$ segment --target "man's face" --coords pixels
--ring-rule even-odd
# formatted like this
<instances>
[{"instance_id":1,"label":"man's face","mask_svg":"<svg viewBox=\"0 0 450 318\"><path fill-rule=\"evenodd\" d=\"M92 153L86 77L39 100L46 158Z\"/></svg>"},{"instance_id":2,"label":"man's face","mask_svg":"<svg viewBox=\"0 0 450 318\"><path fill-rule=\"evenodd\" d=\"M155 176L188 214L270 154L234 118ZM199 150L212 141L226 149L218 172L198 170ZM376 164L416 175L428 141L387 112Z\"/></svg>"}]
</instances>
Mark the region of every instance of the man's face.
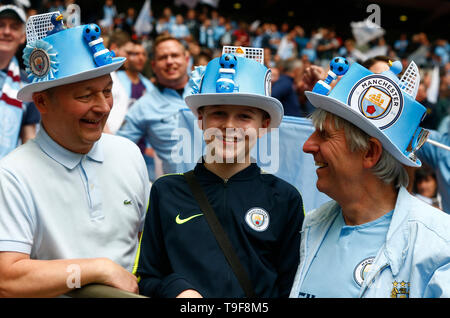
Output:
<instances>
[{"instance_id":1,"label":"man's face","mask_svg":"<svg viewBox=\"0 0 450 318\"><path fill-rule=\"evenodd\" d=\"M0 53L6 53L13 54L16 52L20 45L24 43L26 38L24 28L24 24L20 21L14 18L6 17L2 17L0 20Z\"/></svg>"},{"instance_id":2,"label":"man's face","mask_svg":"<svg viewBox=\"0 0 450 318\"><path fill-rule=\"evenodd\" d=\"M135 72L141 73L144 70L145 64L147 60L147 53L142 45L130 42L126 44L125 48L127 60L126 62L126 66L130 71Z\"/></svg>"},{"instance_id":3,"label":"man's face","mask_svg":"<svg viewBox=\"0 0 450 318\"><path fill-rule=\"evenodd\" d=\"M152 67L159 83L165 86L172 88L178 86L187 79L187 69L189 58L188 54L184 49L181 44L174 40L168 40L158 44L156 49L154 58L152 62Z\"/></svg>"},{"instance_id":4,"label":"man's face","mask_svg":"<svg viewBox=\"0 0 450 318\"><path fill-rule=\"evenodd\" d=\"M254 145L261 134L260 129L269 127L270 119L264 118L263 112L257 108L245 106L223 105L219 106L206 106L199 111L199 120L202 121L202 127L206 144L208 149L207 153L213 156L209 159L219 163L240 163L249 162L249 154L251 149ZM207 162L209 158L206 158Z\"/></svg>"},{"instance_id":5,"label":"man's face","mask_svg":"<svg viewBox=\"0 0 450 318\"><path fill-rule=\"evenodd\" d=\"M59 144L70 151L78 153L88 153L96 141L100 139L106 121L113 104L113 100L111 92L112 82L109 74L97 78L76 83L61 86L51 89L51 92L34 93L33 97L34 101L41 113L42 117L42 123L49 135ZM39 94L45 94L41 97L47 102L44 106L39 100Z\"/></svg>"},{"instance_id":6,"label":"man's face","mask_svg":"<svg viewBox=\"0 0 450 318\"><path fill-rule=\"evenodd\" d=\"M382 61L378 61L374 63L369 69L371 71L378 74L388 70L390 69L389 65L386 62Z\"/></svg>"},{"instance_id":7,"label":"man's face","mask_svg":"<svg viewBox=\"0 0 450 318\"><path fill-rule=\"evenodd\" d=\"M308 138L303 147L303 151L313 155L317 168L316 172L318 177L317 184L318 190L326 194L336 200L345 192L348 184L361 182L361 174L363 167L363 155L362 151L358 151L351 152L345 137L344 128L336 129L333 122L327 117L321 130L316 128L315 132Z\"/></svg>"}]
</instances>

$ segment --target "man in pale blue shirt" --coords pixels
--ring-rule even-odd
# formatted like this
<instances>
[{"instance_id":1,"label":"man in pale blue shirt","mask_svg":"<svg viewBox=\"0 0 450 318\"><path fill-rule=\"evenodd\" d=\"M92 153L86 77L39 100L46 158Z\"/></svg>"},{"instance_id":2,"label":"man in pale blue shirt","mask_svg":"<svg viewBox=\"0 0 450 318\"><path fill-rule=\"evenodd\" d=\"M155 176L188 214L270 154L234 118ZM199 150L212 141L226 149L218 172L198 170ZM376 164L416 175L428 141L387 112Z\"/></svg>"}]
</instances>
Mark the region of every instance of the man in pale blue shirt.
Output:
<instances>
[{"instance_id":1,"label":"man in pale blue shirt","mask_svg":"<svg viewBox=\"0 0 450 318\"><path fill-rule=\"evenodd\" d=\"M132 292L138 292L137 279L132 273L134 260L138 247L138 235L142 230L150 189L146 167L138 147L127 139L102 133L113 103L111 91L112 83L110 73L122 65L126 58L96 59L86 42L84 34L100 29L95 24L57 31L50 36L30 33L34 40L29 42L24 50L24 60L29 77L34 79L32 83L21 88L18 93L18 99L25 101L34 101L42 117L41 128L36 138L19 147L0 161L0 297L55 297L87 284L96 283L108 285ZM37 20L41 23L50 22L50 15L31 16L29 23ZM73 63L72 56L76 56L79 63ZM39 30L42 24L33 26ZM107 50L102 54L111 54Z\"/></svg>"},{"instance_id":2,"label":"man in pale blue shirt","mask_svg":"<svg viewBox=\"0 0 450 318\"><path fill-rule=\"evenodd\" d=\"M178 127L178 122L179 110L187 108L184 99L191 91L187 69L189 61L189 55L179 40L171 36L163 35L155 39L152 65L157 81L156 85L157 89L148 92L138 99L126 115L124 124L116 134L136 142L143 137L150 143L155 150L157 155L162 161L162 165L163 173L168 173L177 172L177 164L171 159L172 151L178 142L178 137L173 135L173 131Z\"/></svg>"}]
</instances>

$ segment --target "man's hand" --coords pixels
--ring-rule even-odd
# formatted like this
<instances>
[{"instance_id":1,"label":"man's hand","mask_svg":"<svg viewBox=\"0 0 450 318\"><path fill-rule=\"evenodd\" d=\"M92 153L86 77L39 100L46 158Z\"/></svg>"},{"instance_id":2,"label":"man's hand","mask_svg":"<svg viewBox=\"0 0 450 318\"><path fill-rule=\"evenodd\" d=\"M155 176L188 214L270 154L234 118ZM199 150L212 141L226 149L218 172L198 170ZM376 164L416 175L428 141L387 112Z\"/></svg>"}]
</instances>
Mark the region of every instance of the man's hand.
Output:
<instances>
[{"instance_id":1,"label":"man's hand","mask_svg":"<svg viewBox=\"0 0 450 318\"><path fill-rule=\"evenodd\" d=\"M195 290L191 289L189 289L180 293L176 298L203 298L202 295Z\"/></svg>"},{"instance_id":2,"label":"man's hand","mask_svg":"<svg viewBox=\"0 0 450 318\"><path fill-rule=\"evenodd\" d=\"M100 269L102 269L104 273L103 278L99 283L118 288L122 290L138 294L139 290L138 291L137 277L135 276L119 265L110 260L106 258L100 258L99 261Z\"/></svg>"},{"instance_id":3,"label":"man's hand","mask_svg":"<svg viewBox=\"0 0 450 318\"><path fill-rule=\"evenodd\" d=\"M314 86L319 80L323 80L327 77L327 73L322 67L315 65L311 65L305 69L302 80L299 82L298 86L298 90L302 92L307 91L312 91L312 90Z\"/></svg>"}]
</instances>

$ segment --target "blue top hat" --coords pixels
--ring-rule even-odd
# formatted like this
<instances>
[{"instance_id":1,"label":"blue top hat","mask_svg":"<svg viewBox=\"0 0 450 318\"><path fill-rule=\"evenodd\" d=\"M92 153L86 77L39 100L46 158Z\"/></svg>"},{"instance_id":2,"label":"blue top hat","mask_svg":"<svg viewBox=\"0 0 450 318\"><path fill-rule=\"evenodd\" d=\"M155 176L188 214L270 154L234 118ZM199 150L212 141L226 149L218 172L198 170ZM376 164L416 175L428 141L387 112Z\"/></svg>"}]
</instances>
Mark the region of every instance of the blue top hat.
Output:
<instances>
[{"instance_id":1,"label":"blue top hat","mask_svg":"<svg viewBox=\"0 0 450 318\"><path fill-rule=\"evenodd\" d=\"M27 44L23 52L24 63L31 83L23 87L18 93L18 98L24 101L31 101L33 92L39 92L54 87L91 79L111 73L120 67L126 59L122 57L115 57L113 52L106 49L103 44L103 40L100 36L100 29L96 24L83 25L68 29L64 28L59 17L59 12L32 16L27 22Z\"/></svg>"},{"instance_id":2,"label":"blue top hat","mask_svg":"<svg viewBox=\"0 0 450 318\"><path fill-rule=\"evenodd\" d=\"M194 92L185 98L186 103L196 116L199 107L214 105L234 105L255 107L263 110L269 113L271 120L268 128L278 127L281 122L283 115L283 106L279 101L271 96L271 71L262 64L255 60L239 56L239 54L225 53L220 58L216 58L210 61L206 67L198 67L193 72L191 78L191 82L193 82ZM242 49L251 50L251 48L240 48Z\"/></svg>"},{"instance_id":3,"label":"blue top hat","mask_svg":"<svg viewBox=\"0 0 450 318\"><path fill-rule=\"evenodd\" d=\"M353 63L346 71L345 63L343 58L333 58L328 78L316 84L312 92L305 92L306 96L313 105L336 115L354 124L369 135L378 139L386 150L404 165L417 167L421 166L421 162L416 158L415 152L424 144L429 132L419 127L427 109L415 100L414 86L418 86L420 79L417 68L413 62L400 81L396 75L403 69L400 62L391 63L390 69L380 74L375 74L357 63ZM334 88L330 89L329 84L338 75L343 75ZM339 65L343 67L342 72L337 71L337 74L331 71ZM410 72L411 66L415 67L416 71Z\"/></svg>"}]
</instances>

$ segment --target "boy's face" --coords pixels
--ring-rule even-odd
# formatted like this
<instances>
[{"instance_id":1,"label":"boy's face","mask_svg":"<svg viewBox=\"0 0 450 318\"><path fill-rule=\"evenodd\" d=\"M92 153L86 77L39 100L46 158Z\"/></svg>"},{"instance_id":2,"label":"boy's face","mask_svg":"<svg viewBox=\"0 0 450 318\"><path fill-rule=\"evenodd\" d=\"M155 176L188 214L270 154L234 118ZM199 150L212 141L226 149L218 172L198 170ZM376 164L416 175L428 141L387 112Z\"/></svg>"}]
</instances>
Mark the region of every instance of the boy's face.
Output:
<instances>
[{"instance_id":1,"label":"boy's face","mask_svg":"<svg viewBox=\"0 0 450 318\"><path fill-rule=\"evenodd\" d=\"M255 145L257 138L261 136L269 125L271 119L264 116L264 112L257 108L246 106L224 105L219 105L215 106L206 106L199 110L199 120L202 121L202 128L204 131L204 136L207 147L207 152L206 161L218 163L248 163L250 150Z\"/></svg>"}]
</instances>

